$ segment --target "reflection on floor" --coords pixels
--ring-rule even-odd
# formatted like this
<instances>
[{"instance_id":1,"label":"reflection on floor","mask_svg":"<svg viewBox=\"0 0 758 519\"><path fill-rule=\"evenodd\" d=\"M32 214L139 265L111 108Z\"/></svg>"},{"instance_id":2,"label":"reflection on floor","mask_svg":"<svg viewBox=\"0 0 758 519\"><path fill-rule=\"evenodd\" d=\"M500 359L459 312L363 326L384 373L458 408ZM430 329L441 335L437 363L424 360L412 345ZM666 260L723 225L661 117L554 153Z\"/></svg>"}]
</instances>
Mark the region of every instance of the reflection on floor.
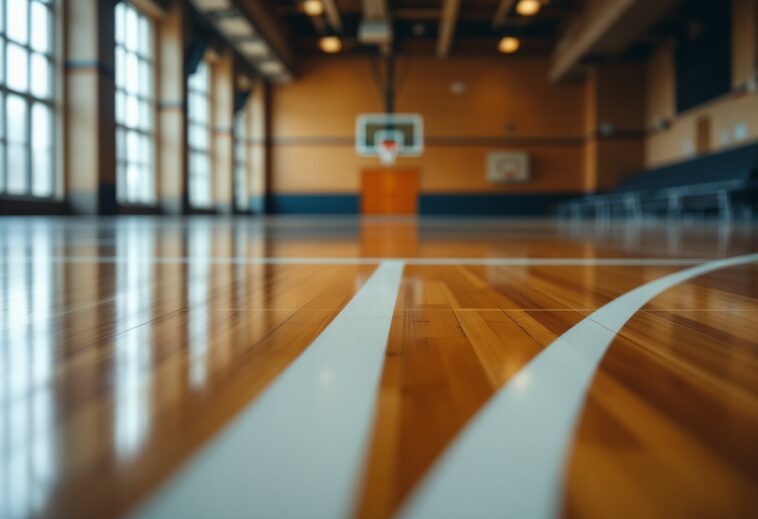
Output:
<instances>
[{"instance_id":1,"label":"reflection on floor","mask_svg":"<svg viewBox=\"0 0 758 519\"><path fill-rule=\"evenodd\" d=\"M0 219L0 517L112 517L133 509L236 416L252 404L323 331L370 278L384 258L406 261L393 313L372 428L351 510L358 517L389 517L398 510L488 400L553 341L597 309L645 283L706 261L757 252L758 229L744 224L641 222L603 225L546 221L366 219L257 219L124 217L115 219L9 218ZM701 275L661 293L636 313L615 338L593 379L570 450L561 491L565 516L699 516L758 517L758 275L758 265L747 263Z\"/></svg>"}]
</instances>

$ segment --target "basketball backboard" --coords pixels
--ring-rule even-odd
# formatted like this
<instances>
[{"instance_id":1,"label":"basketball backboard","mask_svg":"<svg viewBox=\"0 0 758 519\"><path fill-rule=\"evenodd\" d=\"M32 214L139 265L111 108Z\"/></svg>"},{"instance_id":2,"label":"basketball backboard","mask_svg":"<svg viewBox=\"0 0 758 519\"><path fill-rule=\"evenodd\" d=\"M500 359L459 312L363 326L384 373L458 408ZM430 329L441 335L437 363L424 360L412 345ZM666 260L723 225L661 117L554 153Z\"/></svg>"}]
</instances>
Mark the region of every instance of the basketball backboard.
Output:
<instances>
[{"instance_id":1,"label":"basketball backboard","mask_svg":"<svg viewBox=\"0 0 758 519\"><path fill-rule=\"evenodd\" d=\"M397 114L375 113L373 114L362 114L357 117L356 126L356 153L361 156L379 156L384 164L391 164L396 156L420 156L423 152L423 118L417 114Z\"/></svg>"}]
</instances>

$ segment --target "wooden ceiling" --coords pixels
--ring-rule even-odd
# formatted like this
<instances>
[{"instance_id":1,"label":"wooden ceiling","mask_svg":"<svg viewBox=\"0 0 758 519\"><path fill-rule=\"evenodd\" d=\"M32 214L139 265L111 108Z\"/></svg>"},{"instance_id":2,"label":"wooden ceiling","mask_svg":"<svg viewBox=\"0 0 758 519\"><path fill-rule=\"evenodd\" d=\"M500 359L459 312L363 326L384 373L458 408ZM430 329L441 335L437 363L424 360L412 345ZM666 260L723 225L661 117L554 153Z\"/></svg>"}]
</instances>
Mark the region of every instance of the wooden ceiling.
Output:
<instances>
[{"instance_id":1,"label":"wooden ceiling","mask_svg":"<svg viewBox=\"0 0 758 519\"><path fill-rule=\"evenodd\" d=\"M319 53L318 38L328 33L335 33L341 36L345 53L376 53L376 46L362 44L357 37L359 25L364 18L365 4L384 3L389 14L394 34L392 49L398 54L459 55L497 55L497 42L505 35L516 35L522 40L521 54L549 54L572 17L576 15L583 0L542 0L543 6L537 15L528 17L518 15L515 11L515 1L505 0L331 0L338 14L340 27L334 27L334 16L310 17L303 12L300 0L275 0L276 13L289 36L296 55L304 56ZM502 2L508 9L504 22L498 27L494 20ZM450 33L449 42L440 42L440 31L446 24Z\"/></svg>"}]
</instances>

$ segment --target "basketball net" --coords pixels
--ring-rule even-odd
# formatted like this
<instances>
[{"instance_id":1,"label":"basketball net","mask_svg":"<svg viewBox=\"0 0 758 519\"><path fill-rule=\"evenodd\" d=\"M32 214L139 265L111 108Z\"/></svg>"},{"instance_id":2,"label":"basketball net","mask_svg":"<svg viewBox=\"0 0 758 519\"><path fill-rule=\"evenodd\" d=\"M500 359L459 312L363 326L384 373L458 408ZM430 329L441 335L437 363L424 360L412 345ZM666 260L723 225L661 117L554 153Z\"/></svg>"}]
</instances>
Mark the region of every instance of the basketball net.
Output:
<instances>
[{"instance_id":1,"label":"basketball net","mask_svg":"<svg viewBox=\"0 0 758 519\"><path fill-rule=\"evenodd\" d=\"M394 164L398 155L399 147L397 141L388 140L384 140L379 143L378 150L379 155L381 163L386 166Z\"/></svg>"}]
</instances>

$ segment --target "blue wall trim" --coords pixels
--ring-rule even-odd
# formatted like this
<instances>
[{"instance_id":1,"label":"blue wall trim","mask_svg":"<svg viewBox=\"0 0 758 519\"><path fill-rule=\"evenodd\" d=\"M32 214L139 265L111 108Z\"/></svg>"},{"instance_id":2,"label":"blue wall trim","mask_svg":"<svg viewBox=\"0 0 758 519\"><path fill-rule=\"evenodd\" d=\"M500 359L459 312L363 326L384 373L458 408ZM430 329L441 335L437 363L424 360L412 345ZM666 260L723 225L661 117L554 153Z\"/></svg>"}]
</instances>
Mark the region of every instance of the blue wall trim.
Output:
<instances>
[{"instance_id":1,"label":"blue wall trim","mask_svg":"<svg viewBox=\"0 0 758 519\"><path fill-rule=\"evenodd\" d=\"M419 215L438 215L475 216L488 215L519 216L541 216L550 214L558 202L577 196L581 193L502 194L421 194L419 200ZM276 214L358 214L360 210L360 196L356 194L338 194L278 194L271 197L270 212Z\"/></svg>"},{"instance_id":2,"label":"blue wall trim","mask_svg":"<svg viewBox=\"0 0 758 519\"><path fill-rule=\"evenodd\" d=\"M578 194L563 193L559 194L551 193L544 193L540 194L421 194L419 202L419 214L424 215L457 215L461 216L472 215L533 216L541 216L550 214L556 204L562 200L578 196Z\"/></svg>"},{"instance_id":3,"label":"blue wall trim","mask_svg":"<svg viewBox=\"0 0 758 519\"><path fill-rule=\"evenodd\" d=\"M276 214L358 214L360 203L358 194L277 194L271 196L271 203L270 212Z\"/></svg>"}]
</instances>

